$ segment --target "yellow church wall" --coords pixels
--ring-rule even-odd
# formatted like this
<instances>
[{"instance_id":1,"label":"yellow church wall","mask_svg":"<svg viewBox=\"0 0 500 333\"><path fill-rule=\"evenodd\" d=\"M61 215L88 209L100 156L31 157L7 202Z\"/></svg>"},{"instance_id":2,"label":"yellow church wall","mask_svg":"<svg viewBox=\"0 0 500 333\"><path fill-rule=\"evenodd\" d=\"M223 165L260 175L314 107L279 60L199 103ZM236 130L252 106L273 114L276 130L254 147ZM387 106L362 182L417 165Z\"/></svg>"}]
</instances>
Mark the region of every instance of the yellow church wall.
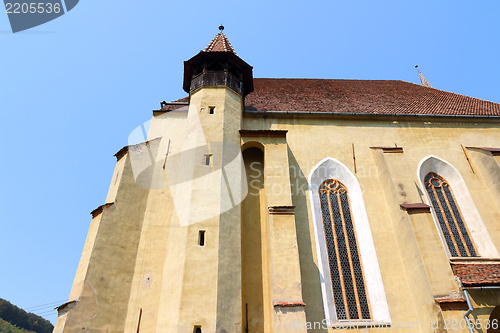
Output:
<instances>
[{"instance_id":1,"label":"yellow church wall","mask_svg":"<svg viewBox=\"0 0 500 333\"><path fill-rule=\"evenodd\" d=\"M491 197L498 208L500 208L500 160L500 156L493 156L492 153L476 148L467 148L467 152L475 172L482 180L486 188L490 191ZM489 224L487 229L494 228L499 228L498 224ZM499 220L500 216L497 211L494 219Z\"/></svg>"},{"instance_id":2,"label":"yellow church wall","mask_svg":"<svg viewBox=\"0 0 500 333\"><path fill-rule=\"evenodd\" d=\"M217 281L216 288L217 292L215 312L216 324L216 329L231 332L238 332L242 330L241 272L241 224L234 221L241 221L241 209L239 205L240 198L229 192L233 197L231 201L221 196L221 214L215 218L219 222L213 237L217 240L218 262ZM234 145L234 148L239 147L240 140L239 133L239 126L241 122L242 106L242 98L227 87L205 87L199 91L191 93L190 105L200 105L204 110L199 117L208 142L221 142ZM231 152L228 157L225 150L218 162L214 157L214 166L226 168L225 163L227 159L231 159ZM221 193L226 193L228 185L223 175L221 175L220 188ZM215 107L214 114L209 114L210 106Z\"/></svg>"},{"instance_id":3,"label":"yellow church wall","mask_svg":"<svg viewBox=\"0 0 500 333\"><path fill-rule=\"evenodd\" d=\"M249 332L271 332L272 322L270 307L271 303L269 277L269 253L267 223L267 211L264 184L264 153L258 148L251 148L243 152L247 178L248 194L242 203L241 239L242 249L242 303L243 315L242 320L244 329L248 328Z\"/></svg>"},{"instance_id":4,"label":"yellow church wall","mask_svg":"<svg viewBox=\"0 0 500 333\"><path fill-rule=\"evenodd\" d=\"M89 229L82 253L73 284L69 299L70 301L78 299L81 295L92 253L104 210L107 213L114 210L114 206L110 209L104 206L102 213L94 215L90 224ZM116 194L121 184L121 177L125 164L126 158L120 158L117 162L115 168L108 193L105 203L109 204L113 203L116 198Z\"/></svg>"},{"instance_id":5,"label":"yellow church wall","mask_svg":"<svg viewBox=\"0 0 500 333\"><path fill-rule=\"evenodd\" d=\"M273 265L273 274L274 278L273 289L273 295L276 301L283 300L301 302L302 298L298 257L294 252L297 251L296 241L295 224L293 216L285 215L273 215L269 222L272 229L271 242L271 253Z\"/></svg>"},{"instance_id":6,"label":"yellow church wall","mask_svg":"<svg viewBox=\"0 0 500 333\"><path fill-rule=\"evenodd\" d=\"M408 182L401 169L408 170L403 154L397 153L384 153L379 149L370 151L374 158L375 165L378 169L378 176L373 181L379 180L379 183L370 183L363 181L366 191L365 202L373 200L378 202L377 215L367 207L370 224L379 226L378 230L372 230L373 236L384 283L388 286L385 290L392 320L398 322L414 322L429 323L432 318L434 301L431 292L431 287L426 277L423 262L420 255L417 242L408 217L401 209L399 204L406 202ZM385 248L379 249L376 236L377 232L390 233L390 237L386 238ZM376 199L368 196L369 191L375 187L380 188L383 195ZM405 306L399 306L396 313L391 308L391 303L398 304L405 304ZM390 275L384 276L384 271L393 271ZM395 254L389 256L384 250L391 251ZM382 263L380 258L385 258ZM385 206L385 210L379 209Z\"/></svg>"},{"instance_id":7,"label":"yellow church wall","mask_svg":"<svg viewBox=\"0 0 500 333\"><path fill-rule=\"evenodd\" d=\"M128 156L121 159L126 159L115 203L106 209L93 220L94 226L90 228L89 237L84 250L84 254L91 248L90 256L83 255L76 278L83 280L79 283L75 283L73 297L78 297L77 305L66 314L63 332L72 332L85 330L87 332L123 332L134 267L136 258L139 232L141 227L148 191L137 186L133 177L130 162Z\"/></svg>"},{"instance_id":8,"label":"yellow church wall","mask_svg":"<svg viewBox=\"0 0 500 333\"><path fill-rule=\"evenodd\" d=\"M78 301L82 295L85 283L85 279L89 264L92 252L102 216L102 213L92 219L88 233L74 280L72 289L69 298L70 301ZM53 332L58 333L64 332L64 329L69 316L68 312L58 317L58 318ZM72 318L73 326L81 319L76 320ZM71 327L66 327L66 332L72 329Z\"/></svg>"},{"instance_id":9,"label":"yellow church wall","mask_svg":"<svg viewBox=\"0 0 500 333\"><path fill-rule=\"evenodd\" d=\"M160 297L160 305L158 311L158 318L157 331L172 332L177 330L178 324L181 300L183 292L182 282L183 283L184 268L186 257L185 245L188 241L187 228L181 228L173 210L170 214L165 217L170 218L168 226L168 236L165 240L167 248L163 273L162 278L163 282Z\"/></svg>"},{"instance_id":10,"label":"yellow church wall","mask_svg":"<svg viewBox=\"0 0 500 333\"><path fill-rule=\"evenodd\" d=\"M500 263L500 154L479 147L500 148L499 117L397 116L369 115L370 108L345 116L292 111L254 111L277 103L280 88L288 91L288 83L263 79L253 81L252 67L235 55L220 26L221 31L205 50L184 63L184 90L189 92L189 103L161 103L163 109L154 111L145 140L140 126L129 136L129 146L120 151L104 206L92 212L93 216L70 296L70 302L61 306L54 332L116 332L207 333L356 332L370 333L400 330L415 332L467 332L463 297L471 300L471 318L477 324L473 332L487 332L485 326L494 307L500 303L500 288L464 290L450 263ZM317 188L328 178L334 178L343 184L337 188L343 203L339 213L329 199L329 213L339 215L350 238L346 246L351 270L362 273L365 282L353 284L354 293L341 291L346 302L359 297L361 316L372 320L324 321L336 318L334 294L330 279L329 256L333 255L324 242L323 207ZM404 205L429 203L423 179L431 171L446 177L480 258L451 258L431 206L413 210ZM312 96L317 83L302 81L304 96L290 102L292 109ZM252 91L257 90L247 100L252 111L244 112L245 96ZM431 93L430 89L409 85L418 94ZM495 108L494 103L485 102L477 111ZM344 317L359 317L351 306ZM348 275L344 266L339 272L341 282ZM299 82L290 80L291 90Z\"/></svg>"},{"instance_id":11,"label":"yellow church wall","mask_svg":"<svg viewBox=\"0 0 500 333\"><path fill-rule=\"evenodd\" d=\"M72 332L85 327L86 331L135 332L191 332L197 325L205 332L243 332L245 327L245 303L252 303L250 331L289 332L379 332L393 330L380 328L346 329L327 329L323 323L325 317L310 196L318 194L309 192L307 179L315 166L327 156L336 159L354 173L361 188L393 327L425 332L451 332L443 327L448 322L463 320L464 311L441 311L434 297L461 297L462 293L452 273L446 251L431 213L408 213L399 206L406 203L426 203L426 193L417 174L419 163L430 155L443 159L459 171L495 248L500 248L500 189L500 162L497 156L469 147L497 147L500 140L499 124L491 122L473 123L428 119L350 119L326 117L258 117L242 114L241 97L225 87L206 87L192 93L189 111L155 112L148 134L148 152L155 152L155 182L160 188L142 188L135 183L130 151L117 162L106 201L115 203L92 220L70 298L79 300L75 308L60 317L56 326L56 332ZM234 196L228 208L226 181L223 174L201 186L192 186L189 206L176 207L172 186L179 178L169 178L162 164L181 170L183 166L179 154L189 148L214 154L213 164L204 167L202 160L192 171L193 179L201 179L209 170L212 174L226 165L221 161L232 156L225 152L217 156L215 143L223 143L239 147L260 146L264 151L263 187L259 189L258 200L247 200L247 207ZM485 320L498 300L495 292L471 291L475 318ZM289 130L285 137L240 137L240 128L248 130ZM220 213L198 221L192 220L209 204L221 201ZM287 206L285 214L272 214L269 206ZM403 147L402 153L389 153L378 147L393 147ZM199 245L199 231L205 231L205 245ZM298 303L289 307L280 303ZM208 112L214 106L214 115ZM459 328L456 332L469 332Z\"/></svg>"},{"instance_id":12,"label":"yellow church wall","mask_svg":"<svg viewBox=\"0 0 500 333\"><path fill-rule=\"evenodd\" d=\"M140 239L128 309L126 324L126 330L131 332L136 331L139 324L139 315L140 317L140 329L146 331L155 331L158 319L158 309L160 305L162 286L162 279L167 247L168 231L168 226L165 222L168 214L172 209L171 199L166 190L151 190L149 195L142 229Z\"/></svg>"},{"instance_id":13,"label":"yellow church wall","mask_svg":"<svg viewBox=\"0 0 500 333\"><path fill-rule=\"evenodd\" d=\"M143 225L141 233L136 263L129 302L125 326L125 332L136 332L138 328L142 331L155 331L159 326L164 331L175 331L178 327L167 325L172 316L173 312L165 312L163 305L167 297L171 302L176 298L171 294L165 295L165 288L164 283L175 285L174 281L163 282L163 279L169 246L172 242L167 241L172 238L172 228L178 228L179 226L171 222L175 209L170 192L165 181L164 170L160 167L162 174L162 189L151 189L147 201ZM174 140L182 135L185 129L187 112L173 112L169 113L155 113L149 127L148 140L163 137L158 144L158 153L155 157L159 164L163 164L168 156L173 157L183 149L178 140ZM171 279L182 279L182 275L178 276L181 270L169 275ZM174 236L175 241L179 243L181 238ZM175 263L174 258L169 258L171 263ZM183 257L176 256L175 261Z\"/></svg>"},{"instance_id":14,"label":"yellow church wall","mask_svg":"<svg viewBox=\"0 0 500 333\"><path fill-rule=\"evenodd\" d=\"M292 203L290 178L288 164L288 147L284 137L273 137L264 135L259 137L242 137L242 149L253 146L264 147L264 167L260 172L264 179L264 187L265 199L260 208L267 217L261 228L262 238L262 259L264 286L269 285L264 290L263 304L266 322L266 332L286 332L290 329L289 325L291 321L301 322L305 321L304 312L302 305L289 305L293 303L303 303L299 260L297 246L297 235L295 227L295 218ZM285 212L273 213L274 207L285 208ZM298 328L293 331L299 332L304 331ZM256 207L252 210L257 211Z\"/></svg>"},{"instance_id":15,"label":"yellow church wall","mask_svg":"<svg viewBox=\"0 0 500 333\"><path fill-rule=\"evenodd\" d=\"M168 112L154 112L149 127L147 135L147 141L152 140L156 138L161 137L171 141L169 147L169 154L181 152L182 145L174 139L182 137L185 132L187 116L187 106L179 110ZM166 152L166 146L164 150Z\"/></svg>"},{"instance_id":16,"label":"yellow church wall","mask_svg":"<svg viewBox=\"0 0 500 333\"><path fill-rule=\"evenodd\" d=\"M131 286L131 282L135 265L139 235L142 223L148 191L137 186L133 177L128 155L125 166L120 187L113 210L108 214L103 215L99 232L93 252L92 263L89 269L86 281L96 292L95 298L99 308L99 312L85 324L87 332L95 329L104 327L111 332L123 331L126 312ZM116 290L121 290L117 294Z\"/></svg>"},{"instance_id":17,"label":"yellow church wall","mask_svg":"<svg viewBox=\"0 0 500 333\"><path fill-rule=\"evenodd\" d=\"M150 190L142 229L126 323L126 331L136 331L140 321L140 329L147 331L155 330L169 332L192 331L194 326L201 326L203 331L215 331L217 324L228 331L241 331L241 286L239 243L233 240L239 238L239 225L232 222L241 218L235 210L192 224L180 222L177 213L180 209L174 205L168 182L178 180L164 175L166 181L165 190ZM231 141L229 135L237 135L233 140L239 148L239 133L226 124L233 124L235 116L224 119L225 115L241 114L241 98L229 90L222 88L208 88L192 95L190 110L191 114L190 120L187 112L155 112L148 134L148 141L160 137L157 160L163 161L162 151L169 158L174 159L174 164L181 161L176 155L187 149L183 138L186 132L202 130L202 135L195 136L194 147L215 142ZM199 200L219 200L211 196L204 196L203 191L194 194L191 205L196 208L204 205ZM220 283L233 286L238 295L233 291L226 295L219 295L227 291L217 288ZM199 230L205 231L205 246L198 245ZM204 171L194 168L193 179ZM221 238L219 232L220 225L226 225L223 231L225 235ZM215 114L209 114L209 106L215 107ZM220 242L226 243L223 249L218 248ZM240 319L234 320L233 313L237 313ZM219 266L219 256L223 256L224 260ZM222 187L215 192L219 194L224 184L218 184Z\"/></svg>"},{"instance_id":18,"label":"yellow church wall","mask_svg":"<svg viewBox=\"0 0 500 333\"><path fill-rule=\"evenodd\" d=\"M460 289L454 278L449 262L448 258L443 248L442 242L431 214L427 213L421 214L409 214L410 221L415 235L425 268L425 272L429 281L433 296L441 296L446 297L454 294L459 295Z\"/></svg>"},{"instance_id":19,"label":"yellow church wall","mask_svg":"<svg viewBox=\"0 0 500 333\"><path fill-rule=\"evenodd\" d=\"M120 158L117 162L115 168L112 178L111 182L105 202L106 203L113 203L115 200L121 181L121 176L123 175L123 171L125 164L126 159L124 158Z\"/></svg>"},{"instance_id":20,"label":"yellow church wall","mask_svg":"<svg viewBox=\"0 0 500 333\"><path fill-rule=\"evenodd\" d=\"M94 247L95 241L96 236L99 229L99 225L103 214L99 214L99 215L92 219L89 230L80 261L75 277L72 290L69 299L72 300L77 300L81 294L83 285L86 275L92 251Z\"/></svg>"},{"instance_id":21,"label":"yellow church wall","mask_svg":"<svg viewBox=\"0 0 500 333\"><path fill-rule=\"evenodd\" d=\"M352 144L355 152L356 176L361 186L387 298L392 323L420 322L424 325L444 319L433 298L439 296L455 295L460 292L451 272L447 256L431 214L427 213L409 215L398 206L403 203L425 203L425 193L417 178L417 167L421 160L431 154L445 160L458 169L465 182L494 243L498 249L499 234L496 227L490 228L497 221L498 207L493 208L487 199L490 192L478 174L473 174L461 146L497 147L500 137L497 124L488 122L463 124L455 121L414 121L352 120L317 118L285 118L244 116L243 128L252 130L267 129L288 131L286 140L288 144L293 203L296 207L297 234L307 322L317 322L324 319L321 291L319 287L319 279L314 232L307 188L307 178L311 169L322 159L329 156L337 159L355 173ZM396 146L404 148L403 154L390 154L369 148L377 146ZM276 160L274 165L266 166L276 168L283 164ZM311 331L326 331L320 329Z\"/></svg>"},{"instance_id":22,"label":"yellow church wall","mask_svg":"<svg viewBox=\"0 0 500 333\"><path fill-rule=\"evenodd\" d=\"M156 330L165 332L192 331L195 326L200 326L204 332L224 329L230 332L241 331L242 323L241 284L241 274L240 270L241 258L240 241L240 224L233 222L241 219L240 209L233 209L204 220L185 223L177 214L180 208L173 205L170 190L168 189L157 199L150 195L150 200L156 200L148 210L158 207L163 207L164 211L157 212L149 219L145 217L145 228L150 221L159 230L151 232L156 240L163 239L164 243L155 250L147 247L141 248L140 253L150 257L144 266L163 268L161 290L155 299L159 302L157 318L152 318L147 325L145 316L141 323L141 327L152 329L156 324ZM231 126L241 118L241 98L226 88L206 88L192 94L189 114L181 112L156 113L149 130L148 139L163 135L171 137L167 159L183 151L208 144L208 149L217 149L211 143L232 142L239 148L239 128L235 130ZM190 213L192 217L198 215L197 209L218 201L227 186L220 177L214 184L205 184L207 188L193 187ZM138 294L134 312L138 313L139 303L148 303L148 298ZM193 170L194 179L206 172L200 160L200 167ZM205 231L205 246L199 246L198 240L200 230ZM212 171L216 171L220 162L214 152L214 165L209 167ZM138 267L135 280L139 281L145 270ZM214 107L214 114L209 113L209 107ZM129 311L130 323L135 321ZM154 309L157 304L153 302L149 308ZM186 142L192 145L186 147ZM210 191L209 196L204 193Z\"/></svg>"}]
</instances>

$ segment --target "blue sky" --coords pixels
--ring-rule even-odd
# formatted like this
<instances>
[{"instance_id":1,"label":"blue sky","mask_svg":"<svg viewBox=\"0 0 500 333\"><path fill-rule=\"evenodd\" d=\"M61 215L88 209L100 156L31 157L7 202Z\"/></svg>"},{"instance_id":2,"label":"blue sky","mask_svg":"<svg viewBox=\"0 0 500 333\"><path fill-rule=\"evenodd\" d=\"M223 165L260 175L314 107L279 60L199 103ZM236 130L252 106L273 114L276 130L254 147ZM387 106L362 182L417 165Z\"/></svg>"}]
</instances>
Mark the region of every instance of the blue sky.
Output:
<instances>
[{"instance_id":1,"label":"blue sky","mask_svg":"<svg viewBox=\"0 0 500 333\"><path fill-rule=\"evenodd\" d=\"M1 239L0 244L0 297L24 308L68 299L69 294L91 219L89 212L104 203L116 160L113 155L126 144L130 131L152 117L151 110L159 108L159 102L178 99L186 95L182 90L183 62L202 50L218 32L217 27L224 23L226 34L239 56L254 67L254 77L371 79L402 80L419 84L415 63L435 88L493 101L500 102L500 1L469 1L225 1L102 1L82 0L72 11L53 21L26 31L12 34L6 13L0 14L0 139L4 142L0 176ZM55 310L48 314L43 307L44 317L55 323L57 316Z\"/></svg>"}]
</instances>

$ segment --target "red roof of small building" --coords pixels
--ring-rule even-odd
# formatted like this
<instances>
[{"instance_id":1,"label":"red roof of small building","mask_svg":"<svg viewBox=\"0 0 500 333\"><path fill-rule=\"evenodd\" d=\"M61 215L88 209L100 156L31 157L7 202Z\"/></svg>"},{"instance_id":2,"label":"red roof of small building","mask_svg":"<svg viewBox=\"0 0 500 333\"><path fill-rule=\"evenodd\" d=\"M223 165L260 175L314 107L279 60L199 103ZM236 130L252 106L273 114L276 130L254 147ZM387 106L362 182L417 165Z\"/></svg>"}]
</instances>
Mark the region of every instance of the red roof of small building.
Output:
<instances>
[{"instance_id":1,"label":"red roof of small building","mask_svg":"<svg viewBox=\"0 0 500 333\"><path fill-rule=\"evenodd\" d=\"M465 287L482 286L495 286L500 285L500 263L452 263L451 266L454 273L460 280Z\"/></svg>"},{"instance_id":2,"label":"red roof of small building","mask_svg":"<svg viewBox=\"0 0 500 333\"><path fill-rule=\"evenodd\" d=\"M175 110L188 106L189 102L189 97L184 97L184 98L174 101L170 103L165 103L161 108L159 111L171 111Z\"/></svg>"},{"instance_id":3,"label":"red roof of small building","mask_svg":"<svg viewBox=\"0 0 500 333\"><path fill-rule=\"evenodd\" d=\"M423 86L403 81L389 80L354 80L332 79L286 79L254 78L254 91L245 97L245 110L252 111L264 111L319 112L340 114L393 115L415 115L480 116L500 116L500 104L488 101ZM186 101L185 98L177 101Z\"/></svg>"}]
</instances>

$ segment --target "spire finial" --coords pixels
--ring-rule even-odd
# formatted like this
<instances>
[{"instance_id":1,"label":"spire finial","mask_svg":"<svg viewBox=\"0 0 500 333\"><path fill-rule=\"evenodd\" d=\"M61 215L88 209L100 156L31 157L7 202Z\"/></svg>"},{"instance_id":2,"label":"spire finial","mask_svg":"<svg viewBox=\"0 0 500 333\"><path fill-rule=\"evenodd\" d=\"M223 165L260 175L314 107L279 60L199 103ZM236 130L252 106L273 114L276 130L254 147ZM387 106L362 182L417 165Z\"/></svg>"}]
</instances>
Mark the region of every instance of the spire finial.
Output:
<instances>
[{"instance_id":1,"label":"spire finial","mask_svg":"<svg viewBox=\"0 0 500 333\"><path fill-rule=\"evenodd\" d=\"M223 29L224 31L224 26L221 24L218 28L222 34Z\"/></svg>"},{"instance_id":2,"label":"spire finial","mask_svg":"<svg viewBox=\"0 0 500 333\"><path fill-rule=\"evenodd\" d=\"M420 71L417 64L416 66L415 64L415 67L420 74Z\"/></svg>"}]
</instances>

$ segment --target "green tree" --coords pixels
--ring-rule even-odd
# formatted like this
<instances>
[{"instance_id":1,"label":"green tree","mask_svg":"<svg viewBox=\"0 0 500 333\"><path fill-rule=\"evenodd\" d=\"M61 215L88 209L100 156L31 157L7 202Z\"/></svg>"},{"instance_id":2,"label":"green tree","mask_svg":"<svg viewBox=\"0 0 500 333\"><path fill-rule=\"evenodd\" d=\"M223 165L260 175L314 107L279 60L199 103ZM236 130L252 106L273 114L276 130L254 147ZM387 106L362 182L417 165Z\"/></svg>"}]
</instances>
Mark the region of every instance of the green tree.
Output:
<instances>
[{"instance_id":1,"label":"green tree","mask_svg":"<svg viewBox=\"0 0 500 333\"><path fill-rule=\"evenodd\" d=\"M34 332L39 333L51 333L53 330L53 326L50 322L43 318L32 313L29 313L5 300L0 298L0 318L9 323L20 328ZM12 331L13 327L8 328L4 328Z\"/></svg>"}]
</instances>

